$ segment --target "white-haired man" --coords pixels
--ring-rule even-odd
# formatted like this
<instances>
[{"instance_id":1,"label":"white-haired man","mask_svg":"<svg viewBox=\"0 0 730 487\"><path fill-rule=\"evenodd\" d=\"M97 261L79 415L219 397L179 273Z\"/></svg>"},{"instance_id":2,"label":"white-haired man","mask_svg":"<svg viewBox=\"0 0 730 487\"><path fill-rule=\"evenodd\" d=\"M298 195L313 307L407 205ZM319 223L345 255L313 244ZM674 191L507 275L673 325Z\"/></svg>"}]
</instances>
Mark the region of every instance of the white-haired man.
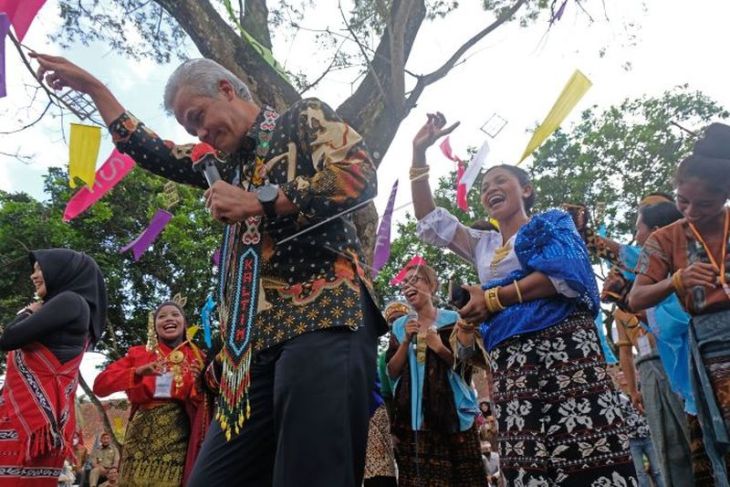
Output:
<instances>
[{"instance_id":1,"label":"white-haired man","mask_svg":"<svg viewBox=\"0 0 730 487\"><path fill-rule=\"evenodd\" d=\"M350 217L329 218L372 198L376 193L376 171L360 136L329 107L316 99L302 100L280 115L271 108L254 103L246 85L226 69L211 60L197 59L184 62L171 76L165 91L164 106L190 134L215 147L224 161L217 165L222 178L205 191L206 204L214 218L226 224L222 248L219 299L223 346L217 415L205 440L188 485L359 486L362 480L368 421L368 396L374 383L377 333L386 329L369 293L370 283L360 264L364 258ZM53 89L67 87L90 94L120 150L132 156L141 167L175 181L206 188L205 178L191 167L191 145L179 146L161 139L125 110L105 86L86 71L62 58L37 54L39 73ZM276 242L323 221L316 229L277 247Z\"/></svg>"}]
</instances>

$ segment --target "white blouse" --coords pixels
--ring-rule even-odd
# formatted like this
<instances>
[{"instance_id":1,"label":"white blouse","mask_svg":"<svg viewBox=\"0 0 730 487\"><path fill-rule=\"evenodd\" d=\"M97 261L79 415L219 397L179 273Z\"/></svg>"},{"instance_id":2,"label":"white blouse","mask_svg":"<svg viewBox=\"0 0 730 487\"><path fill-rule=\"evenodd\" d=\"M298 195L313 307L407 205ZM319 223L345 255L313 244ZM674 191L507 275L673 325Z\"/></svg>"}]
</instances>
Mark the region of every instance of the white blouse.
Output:
<instances>
[{"instance_id":1,"label":"white blouse","mask_svg":"<svg viewBox=\"0 0 730 487\"><path fill-rule=\"evenodd\" d=\"M443 208L438 207L417 222L417 232L420 239L424 242L441 248L446 247L476 267L481 284L492 280L504 278L514 271L523 269L514 250L516 235L512 236L508 241L510 249L505 258L496 264L492 265L495 254L502 245L502 238L500 233L496 231L475 230L460 223L456 217ZM558 293L569 298L577 297L579 293L572 289L564 280L548 276Z\"/></svg>"}]
</instances>

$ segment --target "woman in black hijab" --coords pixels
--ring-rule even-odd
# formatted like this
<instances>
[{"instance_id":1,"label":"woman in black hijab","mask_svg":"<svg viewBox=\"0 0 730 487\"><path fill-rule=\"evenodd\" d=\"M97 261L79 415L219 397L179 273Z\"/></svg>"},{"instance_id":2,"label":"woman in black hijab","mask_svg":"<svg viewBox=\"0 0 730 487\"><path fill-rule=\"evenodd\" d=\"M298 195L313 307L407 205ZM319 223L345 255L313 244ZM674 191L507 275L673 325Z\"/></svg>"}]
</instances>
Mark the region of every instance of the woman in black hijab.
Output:
<instances>
[{"instance_id":1,"label":"woman in black hijab","mask_svg":"<svg viewBox=\"0 0 730 487\"><path fill-rule=\"evenodd\" d=\"M8 351L6 381L0 399L0 445L0 487L55 487L65 458L72 453L72 437L75 430L75 413L74 402L80 364L84 351L101 337L106 321L107 297L102 274L94 260L85 254L65 249L49 249L30 252L30 262L33 268L31 278L41 301L33 303L19 312L16 318L7 325L0 336L0 350Z\"/></svg>"}]
</instances>

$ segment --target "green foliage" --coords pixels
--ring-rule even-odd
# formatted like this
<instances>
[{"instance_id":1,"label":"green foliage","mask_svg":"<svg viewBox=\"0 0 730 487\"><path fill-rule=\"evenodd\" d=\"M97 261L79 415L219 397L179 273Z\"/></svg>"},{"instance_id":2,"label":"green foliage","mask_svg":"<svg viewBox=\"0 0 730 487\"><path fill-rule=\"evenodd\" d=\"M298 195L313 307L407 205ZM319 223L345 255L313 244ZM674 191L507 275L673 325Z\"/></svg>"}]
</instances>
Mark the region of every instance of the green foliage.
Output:
<instances>
[{"instance_id":1,"label":"green foliage","mask_svg":"<svg viewBox=\"0 0 730 487\"><path fill-rule=\"evenodd\" d=\"M644 97L626 100L619 105L603 110L593 107L582 114L581 120L568 131L558 130L537 152L530 170L538 196L537 209L545 209L566 202L583 202L593 209L606 205L602 220L607 226L609 235L627 238L632 234L636 215L635 208L645 194L656 191L671 192L673 175L676 165L689 151L695 138L674 124L697 131L713 120L730 116L724 108L700 92L692 91L685 85L656 97Z\"/></svg>"},{"instance_id":2,"label":"green foliage","mask_svg":"<svg viewBox=\"0 0 730 487\"><path fill-rule=\"evenodd\" d=\"M220 228L214 223L205 210L198 190L183 186L177 186L181 201L171 211L174 217L152 247L135 263L130 252L120 255L119 250L145 228L156 210L163 207L161 194L165 180L137 168L113 190L82 215L68 223L62 221L63 210L72 193L68 186L66 173L58 168L50 168L45 178L45 190L50 199L41 203L24 194L0 193L0 252L3 271L0 275L0 323L7 323L21 307L29 302L33 293L29 278L30 270L27 252L33 248L65 247L84 252L95 258L104 273L109 299L108 329L97 349L115 359L131 345L144 343L146 339L147 315L159 302L178 293L188 298L186 314L191 322L195 322L197 310L203 303L214 282L210 260L212 253L219 244Z\"/></svg>"}]
</instances>

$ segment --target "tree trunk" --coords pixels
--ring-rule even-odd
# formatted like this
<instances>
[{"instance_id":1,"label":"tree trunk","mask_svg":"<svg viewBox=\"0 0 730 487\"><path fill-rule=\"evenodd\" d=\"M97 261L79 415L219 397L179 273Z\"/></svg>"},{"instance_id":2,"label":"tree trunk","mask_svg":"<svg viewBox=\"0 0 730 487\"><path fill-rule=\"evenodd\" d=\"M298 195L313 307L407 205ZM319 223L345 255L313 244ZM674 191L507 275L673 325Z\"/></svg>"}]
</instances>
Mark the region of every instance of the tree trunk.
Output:
<instances>
[{"instance_id":1,"label":"tree trunk","mask_svg":"<svg viewBox=\"0 0 730 487\"><path fill-rule=\"evenodd\" d=\"M255 100L261 104L267 104L282 111L301 98L292 85L281 76L264 59L251 44L242 39L221 17L209 1L185 0L154 0L159 4L173 17L188 34L202 55L217 62L230 70L248 85Z\"/></svg>"},{"instance_id":2,"label":"tree trunk","mask_svg":"<svg viewBox=\"0 0 730 487\"><path fill-rule=\"evenodd\" d=\"M243 16L242 27L260 43L270 50L272 49L272 44L268 27L268 9L266 4L266 0L245 0L245 9Z\"/></svg>"}]
</instances>

